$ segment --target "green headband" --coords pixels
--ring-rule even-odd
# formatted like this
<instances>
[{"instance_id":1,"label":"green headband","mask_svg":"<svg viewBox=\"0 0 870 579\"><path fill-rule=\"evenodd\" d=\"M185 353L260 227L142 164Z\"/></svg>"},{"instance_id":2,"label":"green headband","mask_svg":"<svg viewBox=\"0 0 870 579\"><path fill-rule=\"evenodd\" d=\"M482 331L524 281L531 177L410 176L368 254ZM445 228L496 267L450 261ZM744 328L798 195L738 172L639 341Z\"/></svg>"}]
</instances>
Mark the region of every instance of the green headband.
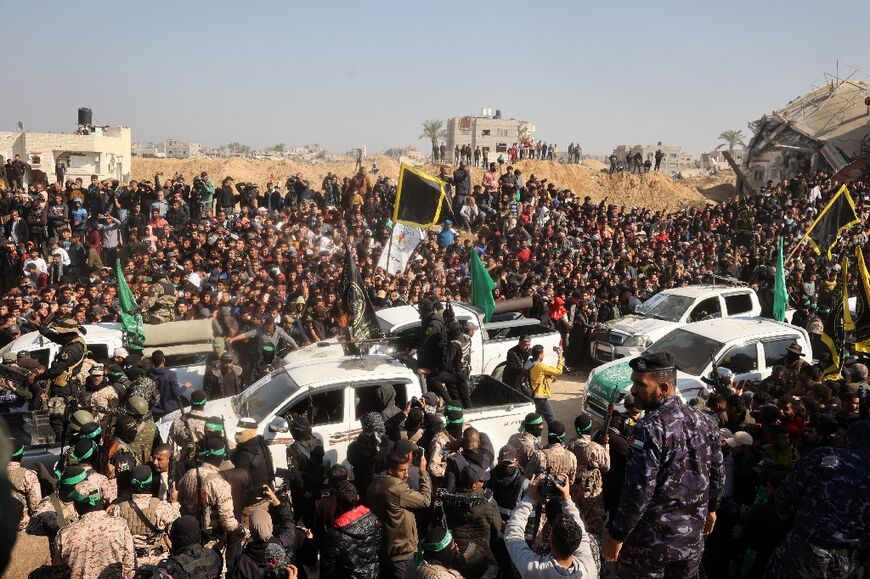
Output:
<instances>
[{"instance_id":1,"label":"green headband","mask_svg":"<svg viewBox=\"0 0 870 579\"><path fill-rule=\"evenodd\" d=\"M208 399L207 397L200 402L195 401L191 401L191 406L196 406L194 407L203 406L207 403Z\"/></svg>"},{"instance_id":2,"label":"green headband","mask_svg":"<svg viewBox=\"0 0 870 579\"><path fill-rule=\"evenodd\" d=\"M213 432L223 432L224 428L222 424L210 423L206 423L204 427L205 432L206 431Z\"/></svg>"},{"instance_id":3,"label":"green headband","mask_svg":"<svg viewBox=\"0 0 870 579\"><path fill-rule=\"evenodd\" d=\"M72 498L77 502L89 504L91 506L95 506L100 502L101 498L99 494L93 495L83 495L77 492L78 491L73 491Z\"/></svg>"},{"instance_id":4,"label":"green headband","mask_svg":"<svg viewBox=\"0 0 870 579\"><path fill-rule=\"evenodd\" d=\"M534 426L543 424L544 421L542 417L537 418L530 421L525 421L521 422L518 432L523 432L527 426Z\"/></svg>"},{"instance_id":5,"label":"green headband","mask_svg":"<svg viewBox=\"0 0 870 579\"><path fill-rule=\"evenodd\" d=\"M461 406L457 406L447 405L445 409L445 411L454 411L463 412L463 408Z\"/></svg>"},{"instance_id":6,"label":"green headband","mask_svg":"<svg viewBox=\"0 0 870 579\"><path fill-rule=\"evenodd\" d=\"M25 446L22 444L18 450L11 455L13 459L14 458L21 456L24 454Z\"/></svg>"},{"instance_id":7,"label":"green headband","mask_svg":"<svg viewBox=\"0 0 870 579\"><path fill-rule=\"evenodd\" d=\"M98 427L93 433L87 434L81 434L80 437L82 439L91 439L91 440L97 437L102 434L102 430L98 425Z\"/></svg>"},{"instance_id":8,"label":"green headband","mask_svg":"<svg viewBox=\"0 0 870 579\"><path fill-rule=\"evenodd\" d=\"M71 451L70 458L75 462L79 462L92 456L93 452L96 447L95 443L91 448L80 457L76 455L74 450Z\"/></svg>"},{"instance_id":9,"label":"green headband","mask_svg":"<svg viewBox=\"0 0 870 579\"><path fill-rule=\"evenodd\" d=\"M591 423L584 428L582 428L576 427L575 429L579 437L580 436L581 436L592 429L592 425Z\"/></svg>"},{"instance_id":10,"label":"green headband","mask_svg":"<svg viewBox=\"0 0 870 579\"><path fill-rule=\"evenodd\" d=\"M224 448L214 450L203 450L198 453L199 458L205 458L213 456L221 457L226 456L226 449Z\"/></svg>"},{"instance_id":11,"label":"green headband","mask_svg":"<svg viewBox=\"0 0 870 579\"><path fill-rule=\"evenodd\" d=\"M61 479L60 482L61 485L67 485L65 486L75 485L81 482L87 478L88 473L83 471L84 472L72 476L66 479Z\"/></svg>"},{"instance_id":12,"label":"green headband","mask_svg":"<svg viewBox=\"0 0 870 579\"><path fill-rule=\"evenodd\" d=\"M153 475L149 473L149 475L146 480L141 480L131 477L130 482L132 485L140 487L146 486L151 484L153 480Z\"/></svg>"},{"instance_id":13,"label":"green headband","mask_svg":"<svg viewBox=\"0 0 870 579\"><path fill-rule=\"evenodd\" d=\"M562 434L548 433L548 438L552 438L560 442L564 442L565 438L565 434L563 432Z\"/></svg>"},{"instance_id":14,"label":"green headband","mask_svg":"<svg viewBox=\"0 0 870 579\"><path fill-rule=\"evenodd\" d=\"M446 419L446 423L449 424L460 424L464 422L464 418L460 417L461 418L450 419Z\"/></svg>"},{"instance_id":15,"label":"green headband","mask_svg":"<svg viewBox=\"0 0 870 579\"><path fill-rule=\"evenodd\" d=\"M440 541L436 543L421 543L420 545L424 550L432 552L438 552L443 550L449 546L453 541L453 537L449 530L446 531L444 538Z\"/></svg>"}]
</instances>

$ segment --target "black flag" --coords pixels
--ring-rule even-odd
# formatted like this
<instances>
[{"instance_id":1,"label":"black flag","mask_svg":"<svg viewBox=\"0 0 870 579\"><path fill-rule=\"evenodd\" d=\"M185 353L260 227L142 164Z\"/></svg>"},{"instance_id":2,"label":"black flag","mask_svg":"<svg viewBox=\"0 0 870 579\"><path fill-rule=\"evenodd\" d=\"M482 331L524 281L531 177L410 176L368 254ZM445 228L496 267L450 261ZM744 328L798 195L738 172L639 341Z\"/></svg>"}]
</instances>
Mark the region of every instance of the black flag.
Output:
<instances>
[{"instance_id":1,"label":"black flag","mask_svg":"<svg viewBox=\"0 0 870 579\"><path fill-rule=\"evenodd\" d=\"M426 173L403 164L400 168L395 205L393 213L393 221L413 226L426 228L438 223L445 197L445 183L439 179Z\"/></svg>"},{"instance_id":2,"label":"black flag","mask_svg":"<svg viewBox=\"0 0 870 579\"><path fill-rule=\"evenodd\" d=\"M860 222L855 211L855 204L844 184L824 208L817 219L813 223L805 235L805 239L809 241L817 255L825 254L831 261L831 249L836 243L841 232Z\"/></svg>"},{"instance_id":3,"label":"black flag","mask_svg":"<svg viewBox=\"0 0 870 579\"><path fill-rule=\"evenodd\" d=\"M833 297L832 308L824 322L821 338L822 343L827 347L831 360L829 365L822 371L822 380L829 378L833 380L838 379L844 364L846 339L845 332L844 305L843 295L847 291L848 275L848 258L844 255L841 267L841 281L835 288Z\"/></svg>"},{"instance_id":4,"label":"black flag","mask_svg":"<svg viewBox=\"0 0 870 579\"><path fill-rule=\"evenodd\" d=\"M381 337L382 335L374 310L364 286L350 248L346 252L344 268L341 285L341 295L344 308L349 317L348 325L352 331L352 337L355 341Z\"/></svg>"},{"instance_id":5,"label":"black flag","mask_svg":"<svg viewBox=\"0 0 870 579\"><path fill-rule=\"evenodd\" d=\"M853 330L854 350L863 353L870 353L870 278L861 247L857 245L856 250L856 258L858 265L858 290L856 298L856 312L853 323Z\"/></svg>"}]
</instances>

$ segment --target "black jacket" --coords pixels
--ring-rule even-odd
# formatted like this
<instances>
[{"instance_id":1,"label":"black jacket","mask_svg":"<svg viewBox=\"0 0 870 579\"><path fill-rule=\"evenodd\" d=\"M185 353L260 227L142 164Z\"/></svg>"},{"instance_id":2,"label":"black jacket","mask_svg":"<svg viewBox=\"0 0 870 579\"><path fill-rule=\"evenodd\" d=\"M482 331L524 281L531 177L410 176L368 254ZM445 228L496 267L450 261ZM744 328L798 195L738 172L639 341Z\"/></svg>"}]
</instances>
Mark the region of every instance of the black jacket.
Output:
<instances>
[{"instance_id":1,"label":"black jacket","mask_svg":"<svg viewBox=\"0 0 870 579\"><path fill-rule=\"evenodd\" d=\"M205 548L198 544L194 546L178 548L166 561L161 563L161 567L168 570L174 579L215 579L220 577L222 573L223 561L219 553L210 548Z\"/></svg>"},{"instance_id":2,"label":"black jacket","mask_svg":"<svg viewBox=\"0 0 870 579\"><path fill-rule=\"evenodd\" d=\"M355 439L349 446L347 452L347 459L353 469L353 482L361 496L366 496L366 491L376 471L376 459L387 441L383 440L378 444L373 436L362 434Z\"/></svg>"},{"instance_id":3,"label":"black jacket","mask_svg":"<svg viewBox=\"0 0 870 579\"><path fill-rule=\"evenodd\" d=\"M366 507L360 506L336 518L334 527L328 530L321 550L320 563L320 578L325 579L375 579L379 573L378 552L381 545L381 525L376 516Z\"/></svg>"},{"instance_id":4,"label":"black jacket","mask_svg":"<svg viewBox=\"0 0 870 579\"><path fill-rule=\"evenodd\" d=\"M452 531L455 540L460 547L464 548L472 543L487 547L498 538L502 525L502 521L498 506L491 491L487 489L461 490L452 493L448 492L444 494L443 499L448 528Z\"/></svg>"},{"instance_id":5,"label":"black jacket","mask_svg":"<svg viewBox=\"0 0 870 579\"><path fill-rule=\"evenodd\" d=\"M251 473L252 481L252 489L259 491L263 484L272 484L274 477L274 470L272 464L271 455L262 436L258 435L249 440L239 443L233 453L232 460L235 467L247 470Z\"/></svg>"},{"instance_id":6,"label":"black jacket","mask_svg":"<svg viewBox=\"0 0 870 579\"><path fill-rule=\"evenodd\" d=\"M160 398L159 402L152 410L155 419L170 413L178 409L177 400L179 396L179 390L177 377L177 373L164 367L159 368L153 367L147 371L147 375L154 381L160 394Z\"/></svg>"},{"instance_id":7,"label":"black jacket","mask_svg":"<svg viewBox=\"0 0 870 579\"><path fill-rule=\"evenodd\" d=\"M522 352L518 344L507 351L507 363L504 370L503 377L503 382L512 387L516 387L518 380L521 376L524 370L524 364L529 358L529 352Z\"/></svg>"}]
</instances>

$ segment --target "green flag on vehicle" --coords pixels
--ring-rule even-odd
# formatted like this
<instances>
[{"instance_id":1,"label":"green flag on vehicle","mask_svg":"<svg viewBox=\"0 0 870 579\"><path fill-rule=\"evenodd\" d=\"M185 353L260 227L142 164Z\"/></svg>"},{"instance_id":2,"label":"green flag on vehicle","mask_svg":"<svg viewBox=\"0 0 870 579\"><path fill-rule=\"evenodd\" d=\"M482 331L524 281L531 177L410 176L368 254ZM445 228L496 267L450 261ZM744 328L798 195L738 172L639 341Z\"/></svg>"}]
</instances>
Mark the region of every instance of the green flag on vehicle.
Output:
<instances>
[{"instance_id":1,"label":"green flag on vehicle","mask_svg":"<svg viewBox=\"0 0 870 579\"><path fill-rule=\"evenodd\" d=\"M122 329L124 333L126 342L136 342L143 344L145 339L143 321L138 305L125 279L119 258L115 264L115 270L118 286L118 294L121 311L120 314Z\"/></svg>"},{"instance_id":2,"label":"green flag on vehicle","mask_svg":"<svg viewBox=\"0 0 870 579\"><path fill-rule=\"evenodd\" d=\"M480 309L484 311L484 323L489 322L494 313L495 307L495 301L493 295L493 291L496 286L479 257L477 251L472 251L470 272L471 278L471 298L472 304Z\"/></svg>"},{"instance_id":3,"label":"green flag on vehicle","mask_svg":"<svg viewBox=\"0 0 870 579\"><path fill-rule=\"evenodd\" d=\"M788 298L786 288L783 252L783 238L780 236L779 241L776 268L773 302L773 318L777 321L781 322L785 321L785 316Z\"/></svg>"}]
</instances>

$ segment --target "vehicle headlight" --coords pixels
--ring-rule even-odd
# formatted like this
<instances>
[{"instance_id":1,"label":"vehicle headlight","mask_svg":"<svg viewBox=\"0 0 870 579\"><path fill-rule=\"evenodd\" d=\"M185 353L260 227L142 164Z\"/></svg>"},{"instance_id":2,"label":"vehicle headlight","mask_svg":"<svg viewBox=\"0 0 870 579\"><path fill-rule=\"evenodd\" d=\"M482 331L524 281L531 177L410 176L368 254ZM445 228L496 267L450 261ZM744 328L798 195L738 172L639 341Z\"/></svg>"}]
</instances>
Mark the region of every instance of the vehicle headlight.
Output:
<instances>
[{"instance_id":1,"label":"vehicle headlight","mask_svg":"<svg viewBox=\"0 0 870 579\"><path fill-rule=\"evenodd\" d=\"M652 340L648 337L643 335L637 336L630 336L624 341L623 345L627 347L635 347L643 349L647 348L652 344Z\"/></svg>"}]
</instances>

